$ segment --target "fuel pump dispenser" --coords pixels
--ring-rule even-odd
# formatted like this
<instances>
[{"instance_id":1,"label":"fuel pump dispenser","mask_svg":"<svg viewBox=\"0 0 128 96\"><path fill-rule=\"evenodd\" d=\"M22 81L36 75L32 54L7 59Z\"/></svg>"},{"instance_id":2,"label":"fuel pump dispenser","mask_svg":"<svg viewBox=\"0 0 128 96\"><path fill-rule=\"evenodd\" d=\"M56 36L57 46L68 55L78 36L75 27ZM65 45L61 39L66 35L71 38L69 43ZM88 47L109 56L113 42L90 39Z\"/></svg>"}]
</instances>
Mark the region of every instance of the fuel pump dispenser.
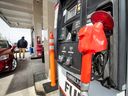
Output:
<instances>
[{"instance_id":1,"label":"fuel pump dispenser","mask_svg":"<svg viewBox=\"0 0 128 96\"><path fill-rule=\"evenodd\" d=\"M59 96L126 96L125 92L126 90L126 54L126 34L121 27L123 23L122 19L119 14L121 9L123 6L117 2L120 0L114 0L116 1L110 0L60 0L59 2L59 6L57 26L56 37L55 35L56 42L55 46L56 50L56 57L57 61L59 89ZM123 48L120 46L124 46Z\"/></svg>"}]
</instances>

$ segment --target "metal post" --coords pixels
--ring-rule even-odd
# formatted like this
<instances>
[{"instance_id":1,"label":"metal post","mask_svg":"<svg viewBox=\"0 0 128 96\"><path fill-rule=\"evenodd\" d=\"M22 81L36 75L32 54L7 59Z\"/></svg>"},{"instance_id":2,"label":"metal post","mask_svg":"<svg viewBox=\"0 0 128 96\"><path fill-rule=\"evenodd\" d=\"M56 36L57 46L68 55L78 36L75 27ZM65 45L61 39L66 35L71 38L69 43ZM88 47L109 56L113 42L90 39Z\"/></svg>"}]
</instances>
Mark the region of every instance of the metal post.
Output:
<instances>
[{"instance_id":1,"label":"metal post","mask_svg":"<svg viewBox=\"0 0 128 96\"><path fill-rule=\"evenodd\" d=\"M34 28L31 28L31 47L34 47L34 41L33 36Z\"/></svg>"},{"instance_id":2,"label":"metal post","mask_svg":"<svg viewBox=\"0 0 128 96\"><path fill-rule=\"evenodd\" d=\"M127 52L127 73L126 86L126 96L128 96L128 39L126 40L127 48L126 46ZM126 26L128 25L128 1L126 0ZM126 32L127 32L128 32L128 27L126 27L126 28ZM125 36L128 36L128 33L125 34L127 35Z\"/></svg>"},{"instance_id":3,"label":"metal post","mask_svg":"<svg viewBox=\"0 0 128 96\"><path fill-rule=\"evenodd\" d=\"M87 0L81 0L82 4L81 2L82 6L81 4L81 10L80 17L81 27L85 25L86 25L86 21L87 17L86 19L87 9L86 11L87 7L87 2L86 4Z\"/></svg>"},{"instance_id":4,"label":"metal post","mask_svg":"<svg viewBox=\"0 0 128 96\"><path fill-rule=\"evenodd\" d=\"M118 70L119 70L118 75L119 79L118 80L118 86L119 90L125 90L126 88L126 74L127 76L126 71L127 71L126 68L127 61L125 60L127 60L126 53L127 52L126 45L126 39L127 41L126 36L126 0L119 0L119 34L118 32L119 36L119 48L118 46L119 50L118 48L119 54L118 52L119 57L118 62L119 65Z\"/></svg>"}]
</instances>

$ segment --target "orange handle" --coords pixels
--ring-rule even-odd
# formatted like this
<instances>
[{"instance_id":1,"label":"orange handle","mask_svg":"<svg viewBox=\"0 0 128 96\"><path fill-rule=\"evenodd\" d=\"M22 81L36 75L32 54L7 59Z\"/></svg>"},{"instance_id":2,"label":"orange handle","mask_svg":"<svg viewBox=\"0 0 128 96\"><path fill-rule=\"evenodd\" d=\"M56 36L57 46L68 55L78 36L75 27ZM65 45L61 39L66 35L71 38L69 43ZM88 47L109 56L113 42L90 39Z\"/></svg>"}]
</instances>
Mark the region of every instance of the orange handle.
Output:
<instances>
[{"instance_id":1,"label":"orange handle","mask_svg":"<svg viewBox=\"0 0 128 96\"><path fill-rule=\"evenodd\" d=\"M91 79L91 71L92 67L91 69L92 65L92 53L86 53L88 54L84 54L82 57L82 62L81 75L81 82L83 83L87 83L85 84L90 83Z\"/></svg>"}]
</instances>

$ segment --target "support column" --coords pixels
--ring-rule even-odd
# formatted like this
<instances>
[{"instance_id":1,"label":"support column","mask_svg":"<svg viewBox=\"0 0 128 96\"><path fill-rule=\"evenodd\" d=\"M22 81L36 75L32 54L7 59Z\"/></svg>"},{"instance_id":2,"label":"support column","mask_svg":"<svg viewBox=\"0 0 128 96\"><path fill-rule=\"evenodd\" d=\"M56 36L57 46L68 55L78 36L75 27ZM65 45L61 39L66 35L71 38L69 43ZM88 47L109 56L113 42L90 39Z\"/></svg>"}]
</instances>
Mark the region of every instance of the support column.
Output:
<instances>
[{"instance_id":1,"label":"support column","mask_svg":"<svg viewBox=\"0 0 128 96\"><path fill-rule=\"evenodd\" d=\"M39 37L42 44L42 0L33 0L33 7L34 19L33 17L34 21L33 19L34 23L34 34L35 32L34 37L34 45L35 53L36 55L36 50L37 40Z\"/></svg>"},{"instance_id":2,"label":"support column","mask_svg":"<svg viewBox=\"0 0 128 96\"><path fill-rule=\"evenodd\" d=\"M43 26L44 30L47 30L48 34L48 38L44 38L44 44L45 58L45 62L46 60L45 65L45 72L48 77L49 77L49 44L48 40L49 36L49 32L53 32L54 30L54 4L56 3L54 3L49 0L43 0Z\"/></svg>"}]
</instances>

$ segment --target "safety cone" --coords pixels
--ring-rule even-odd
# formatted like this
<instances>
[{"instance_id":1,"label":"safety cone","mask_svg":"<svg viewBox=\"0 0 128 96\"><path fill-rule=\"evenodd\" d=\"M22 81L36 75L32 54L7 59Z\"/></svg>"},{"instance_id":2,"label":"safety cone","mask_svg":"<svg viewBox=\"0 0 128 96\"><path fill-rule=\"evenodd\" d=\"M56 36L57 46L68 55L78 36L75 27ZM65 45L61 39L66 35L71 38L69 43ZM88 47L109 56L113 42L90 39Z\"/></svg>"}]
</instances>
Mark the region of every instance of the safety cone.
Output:
<instances>
[{"instance_id":1,"label":"safety cone","mask_svg":"<svg viewBox=\"0 0 128 96\"><path fill-rule=\"evenodd\" d=\"M50 61L50 75L51 79L50 77L51 81L51 86L56 86L56 76L55 63L55 59L54 46L54 39L53 32L50 32L49 43L49 47Z\"/></svg>"}]
</instances>

